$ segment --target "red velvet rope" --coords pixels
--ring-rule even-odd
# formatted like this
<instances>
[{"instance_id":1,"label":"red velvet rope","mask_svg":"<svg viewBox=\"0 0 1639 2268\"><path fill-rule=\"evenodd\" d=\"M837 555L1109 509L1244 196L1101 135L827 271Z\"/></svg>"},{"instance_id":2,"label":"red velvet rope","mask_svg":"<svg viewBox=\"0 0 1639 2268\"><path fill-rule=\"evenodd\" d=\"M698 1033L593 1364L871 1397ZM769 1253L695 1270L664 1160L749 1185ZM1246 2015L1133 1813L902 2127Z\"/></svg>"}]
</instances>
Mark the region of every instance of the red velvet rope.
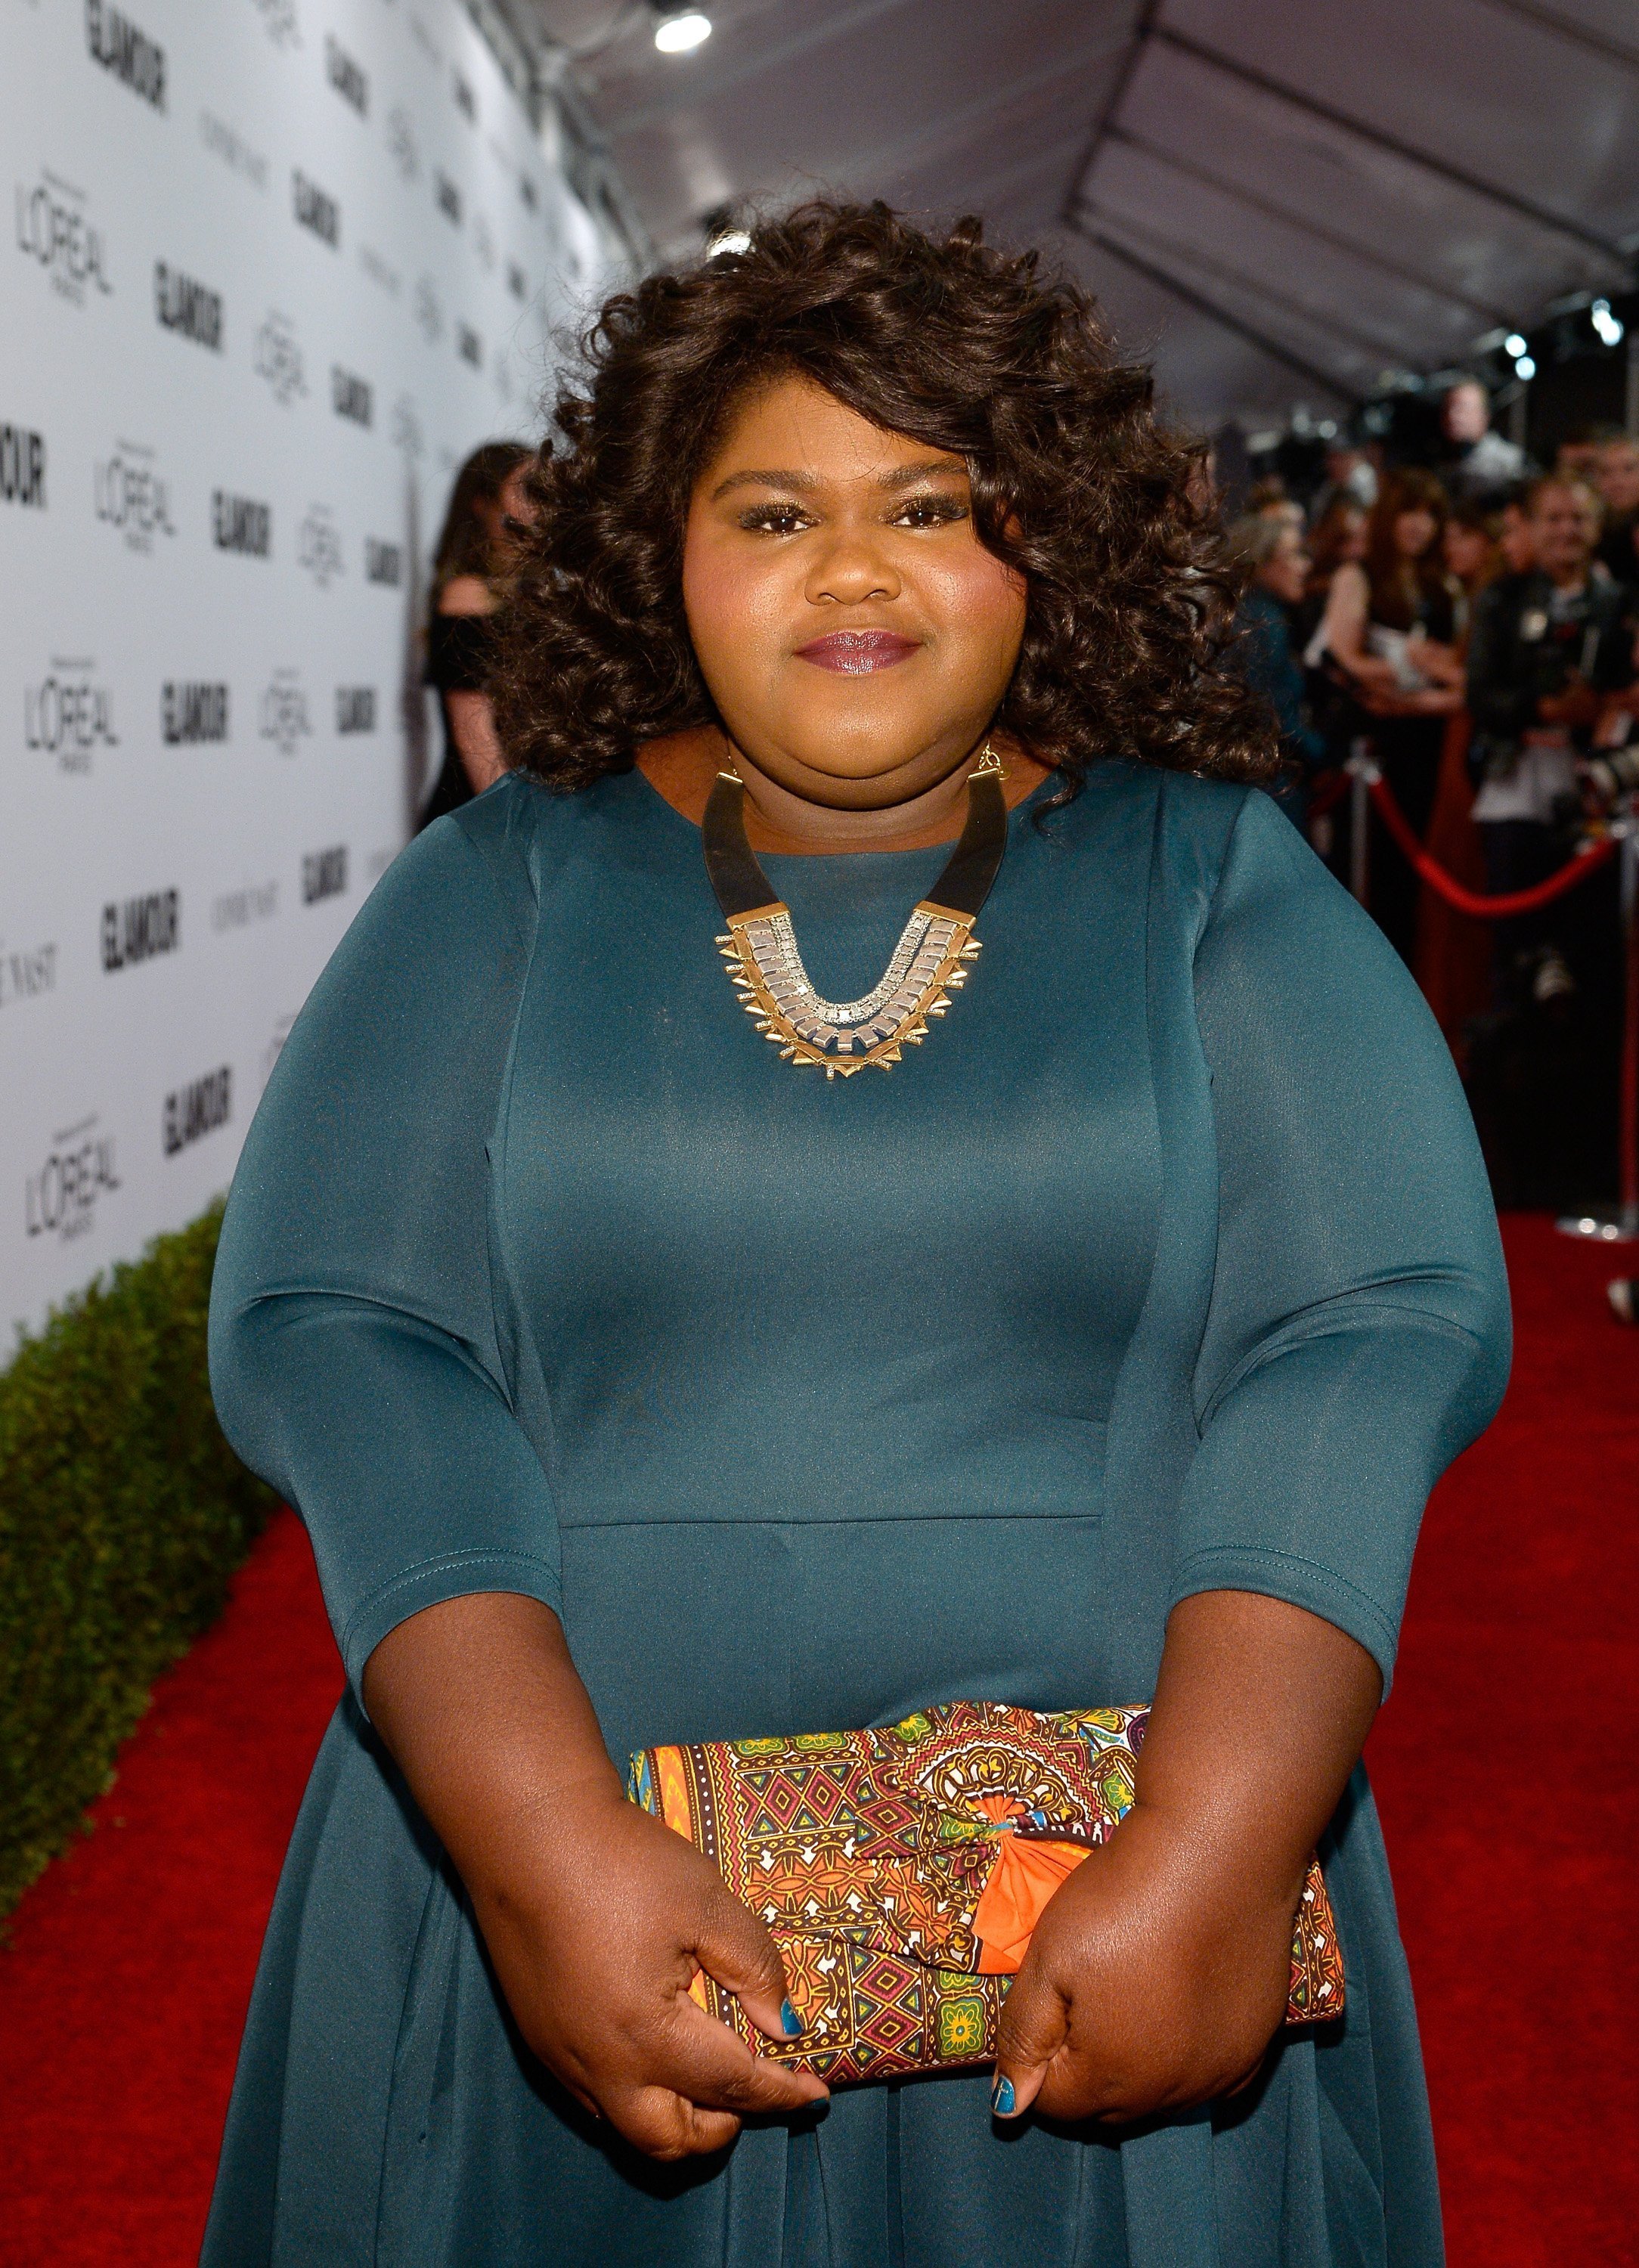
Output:
<instances>
[{"instance_id":1,"label":"red velvet rope","mask_svg":"<svg viewBox=\"0 0 1639 2268\"><path fill-rule=\"evenodd\" d=\"M1477 919L1497 920L1538 909L1569 891L1608 861L1617 852L1618 838L1608 836L1573 858L1540 884L1527 889L1494 895L1475 895L1455 880L1425 850L1382 778L1367 776L1369 792L1386 829L1422 880L1453 909Z\"/></svg>"}]
</instances>

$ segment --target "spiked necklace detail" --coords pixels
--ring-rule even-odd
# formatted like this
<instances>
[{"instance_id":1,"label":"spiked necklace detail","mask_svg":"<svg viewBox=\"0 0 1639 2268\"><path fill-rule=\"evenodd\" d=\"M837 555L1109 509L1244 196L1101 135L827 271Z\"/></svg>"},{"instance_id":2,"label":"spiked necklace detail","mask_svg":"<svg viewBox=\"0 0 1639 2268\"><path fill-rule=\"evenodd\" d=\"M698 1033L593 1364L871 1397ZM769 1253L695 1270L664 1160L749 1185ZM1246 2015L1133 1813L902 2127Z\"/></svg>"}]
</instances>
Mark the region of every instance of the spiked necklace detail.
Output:
<instances>
[{"instance_id":1,"label":"spiked necklace detail","mask_svg":"<svg viewBox=\"0 0 1639 2268\"><path fill-rule=\"evenodd\" d=\"M709 794L702 830L706 865L728 929L716 939L744 1010L756 1020L756 1027L793 1065L823 1065L827 1079L849 1077L870 1064L887 1070L928 1035L930 1017L943 1017L981 949L972 930L1002 862L1008 833L1001 763L988 741L968 781L968 811L961 836L930 895L915 906L879 983L858 1000L836 1004L816 992L803 964L789 908L775 895L749 843L746 827L743 784L735 774L720 771Z\"/></svg>"}]
</instances>

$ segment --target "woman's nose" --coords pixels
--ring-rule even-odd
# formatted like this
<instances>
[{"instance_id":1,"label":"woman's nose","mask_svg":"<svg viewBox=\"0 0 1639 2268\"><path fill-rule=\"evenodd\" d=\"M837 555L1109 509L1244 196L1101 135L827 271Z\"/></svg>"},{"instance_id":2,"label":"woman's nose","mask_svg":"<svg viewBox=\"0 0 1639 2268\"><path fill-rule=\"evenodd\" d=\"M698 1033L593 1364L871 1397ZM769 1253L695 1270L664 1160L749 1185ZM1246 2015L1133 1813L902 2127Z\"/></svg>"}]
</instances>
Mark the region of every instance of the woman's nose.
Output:
<instances>
[{"instance_id":1,"label":"woman's nose","mask_svg":"<svg viewBox=\"0 0 1639 2268\"><path fill-rule=\"evenodd\" d=\"M805 591L811 602L855 604L875 599L893 599L900 593L901 580L886 551L873 542L868 532L839 530L812 563Z\"/></svg>"}]
</instances>

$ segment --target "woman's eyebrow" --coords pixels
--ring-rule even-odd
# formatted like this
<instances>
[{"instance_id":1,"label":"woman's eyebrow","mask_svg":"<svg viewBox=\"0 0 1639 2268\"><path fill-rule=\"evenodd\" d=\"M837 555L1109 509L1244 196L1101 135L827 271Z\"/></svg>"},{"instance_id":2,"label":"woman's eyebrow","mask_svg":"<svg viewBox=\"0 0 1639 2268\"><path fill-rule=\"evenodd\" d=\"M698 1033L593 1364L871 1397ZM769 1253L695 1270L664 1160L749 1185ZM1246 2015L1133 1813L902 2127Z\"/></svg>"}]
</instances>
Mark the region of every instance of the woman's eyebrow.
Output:
<instances>
[{"instance_id":1,"label":"woman's eyebrow","mask_svg":"<svg viewBox=\"0 0 1639 2268\"><path fill-rule=\"evenodd\" d=\"M760 486L790 489L804 492L811 492L821 485L819 477L812 474L790 470L753 470L747 469L728 476L711 493L710 501L715 501L731 490L746 486Z\"/></svg>"},{"instance_id":2,"label":"woman's eyebrow","mask_svg":"<svg viewBox=\"0 0 1639 2268\"><path fill-rule=\"evenodd\" d=\"M960 478L966 477L966 468L961 461L944 458L896 467L878 476L877 485L886 490L896 490L930 477L944 476Z\"/></svg>"}]
</instances>

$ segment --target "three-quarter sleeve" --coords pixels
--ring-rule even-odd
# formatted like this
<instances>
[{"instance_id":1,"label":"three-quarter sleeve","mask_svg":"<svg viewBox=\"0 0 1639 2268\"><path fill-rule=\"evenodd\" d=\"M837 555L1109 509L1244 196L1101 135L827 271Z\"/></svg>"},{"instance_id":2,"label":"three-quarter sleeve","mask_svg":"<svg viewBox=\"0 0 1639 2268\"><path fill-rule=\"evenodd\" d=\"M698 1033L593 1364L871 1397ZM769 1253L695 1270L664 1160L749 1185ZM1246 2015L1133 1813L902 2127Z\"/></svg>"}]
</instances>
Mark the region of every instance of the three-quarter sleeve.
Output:
<instances>
[{"instance_id":1,"label":"three-quarter sleeve","mask_svg":"<svg viewBox=\"0 0 1639 2268\"><path fill-rule=\"evenodd\" d=\"M1210 1589L1247 1589L1294 1602L1343 1628L1371 1653L1389 1681L1414 1544L1431 1484L1494 1415L1506 1381L1510 1346L1506 1285L1494 1210L1472 1124L1447 1048L1399 956L1263 796L1251 793L1241 809L1195 958L1196 1009L1210 1077L1217 1152L1219 1232L1213 1292L1195 1376L1198 1444L1186 1484L1171 1600Z\"/></svg>"},{"instance_id":2,"label":"three-quarter sleeve","mask_svg":"<svg viewBox=\"0 0 1639 2268\"><path fill-rule=\"evenodd\" d=\"M548 1473L517 1412L515 1334L496 1264L488 1156L528 952L528 924L516 893L503 887L494 854L451 821L419 837L387 871L325 971L286 1042L247 1138L227 1208L212 1292L210 1373L219 1418L239 1453L298 1508L311 1535L331 1624L355 1686L373 1648L395 1624L424 1607L467 1592L504 1589L560 1603L556 1522Z\"/></svg>"}]
</instances>

